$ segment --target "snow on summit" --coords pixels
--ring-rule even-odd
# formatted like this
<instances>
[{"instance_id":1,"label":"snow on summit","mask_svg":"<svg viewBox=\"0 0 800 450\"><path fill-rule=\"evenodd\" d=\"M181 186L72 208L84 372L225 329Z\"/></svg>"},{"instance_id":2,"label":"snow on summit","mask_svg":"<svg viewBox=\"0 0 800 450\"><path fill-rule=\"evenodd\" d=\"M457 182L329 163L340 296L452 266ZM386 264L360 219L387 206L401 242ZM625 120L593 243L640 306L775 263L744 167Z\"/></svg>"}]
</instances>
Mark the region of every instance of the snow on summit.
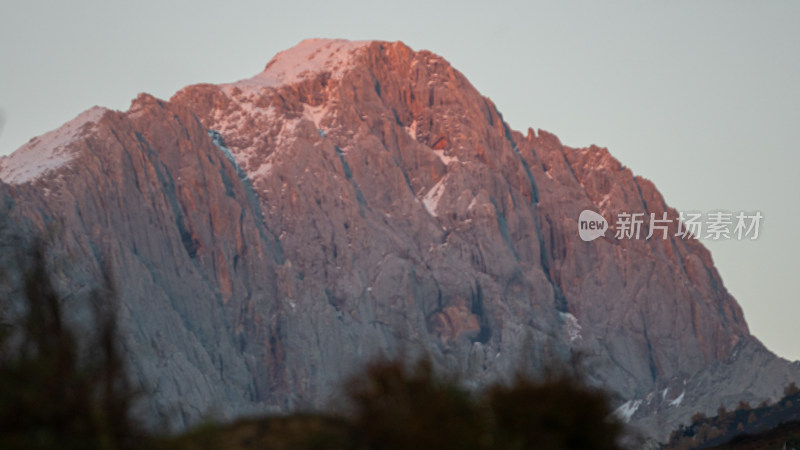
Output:
<instances>
[{"instance_id":1,"label":"snow on summit","mask_svg":"<svg viewBox=\"0 0 800 450\"><path fill-rule=\"evenodd\" d=\"M10 184L21 184L29 182L46 173L62 166L70 161L73 157L73 152L68 148L69 144L81 136L87 127L92 127L108 109L96 106L80 114L75 118L57 129L32 139L11 154L0 159L0 180Z\"/></svg>"},{"instance_id":2,"label":"snow on summit","mask_svg":"<svg viewBox=\"0 0 800 450\"><path fill-rule=\"evenodd\" d=\"M283 51L274 56L263 71L254 77L239 81L233 85L240 87L248 86L273 87L300 82L310 76L320 73L330 72L332 78L340 78L351 64L352 58L358 49L367 45L372 41L350 41L342 39L308 39L291 48Z\"/></svg>"},{"instance_id":3,"label":"snow on summit","mask_svg":"<svg viewBox=\"0 0 800 450\"><path fill-rule=\"evenodd\" d=\"M342 39L307 39L289 49L279 52L271 59L262 72L252 77L228 84L219 85L220 90L231 100L231 108L214 110L211 127L224 137L237 137L228 147L238 164L251 179L257 179L269 173L275 157L271 150L288 147L287 143L295 138L300 124L306 120L311 122L321 138L331 130L322 123L332 110L332 105L328 103L313 105L304 104L301 117L284 116L285 111L265 100L265 91L283 86L296 84L324 73L329 74L331 79L341 79L347 71L355 66L358 53L374 41L350 41ZM252 130L244 134L241 130Z\"/></svg>"}]
</instances>

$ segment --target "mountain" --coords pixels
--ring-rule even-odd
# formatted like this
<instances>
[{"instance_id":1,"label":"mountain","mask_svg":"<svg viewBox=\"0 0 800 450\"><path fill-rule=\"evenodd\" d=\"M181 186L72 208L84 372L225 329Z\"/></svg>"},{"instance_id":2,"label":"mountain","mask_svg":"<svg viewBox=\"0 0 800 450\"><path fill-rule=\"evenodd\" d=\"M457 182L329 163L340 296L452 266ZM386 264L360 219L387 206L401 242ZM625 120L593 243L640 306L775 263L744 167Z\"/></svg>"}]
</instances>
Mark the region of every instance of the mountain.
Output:
<instances>
[{"instance_id":1,"label":"mountain","mask_svg":"<svg viewBox=\"0 0 800 450\"><path fill-rule=\"evenodd\" d=\"M115 276L120 298L120 317L132 374L150 393L142 413L156 422L184 428L208 416L229 417L256 412L322 408L334 401L342 380L377 355L429 355L438 368L459 373L468 385L480 387L521 370L534 371L579 354L589 382L611 391L621 416L658 441L697 411L709 414L722 405L777 399L788 382L800 379L800 364L779 359L751 335L739 305L726 290L707 250L697 240L675 237L677 220L669 226L669 239L616 239L612 233L588 243L576 231L579 213L588 208L610 219L622 212L677 216L650 181L634 175L601 147L570 148L546 131L528 129L526 135L510 129L493 103L441 57L396 43L311 39L276 55L259 75L230 84L188 86L166 101L141 93L124 113L95 107L54 132L34 139L0 162L0 195L6 216L28 234L50 232L63 267L64 288L78 298L100 280L105 267Z\"/></svg>"}]
</instances>

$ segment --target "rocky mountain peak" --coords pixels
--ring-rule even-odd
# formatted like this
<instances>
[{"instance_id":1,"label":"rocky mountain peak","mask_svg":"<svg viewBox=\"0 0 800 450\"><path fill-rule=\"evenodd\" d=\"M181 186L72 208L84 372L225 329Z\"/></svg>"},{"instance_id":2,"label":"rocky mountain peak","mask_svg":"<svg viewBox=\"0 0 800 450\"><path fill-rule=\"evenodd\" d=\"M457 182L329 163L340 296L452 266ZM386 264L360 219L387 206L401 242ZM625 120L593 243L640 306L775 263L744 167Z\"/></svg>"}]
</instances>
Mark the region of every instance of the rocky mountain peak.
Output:
<instances>
[{"instance_id":1,"label":"rocky mountain peak","mask_svg":"<svg viewBox=\"0 0 800 450\"><path fill-rule=\"evenodd\" d=\"M188 86L166 101L141 94L127 112L108 112L88 136L83 125L64 128L69 148L84 148L82 162L60 172L64 182L47 186L54 195L20 185L10 216L38 227L58 219L66 235L56 250L76 259L69 287L80 290L108 265L120 276L125 325L134 375L153 392L149 409L160 419L179 415L177 426L189 426L213 406L226 405L220 415L324 407L343 378L377 354L428 354L439 369L458 372L470 386L483 386L521 370L537 371L549 362L582 354L589 381L611 392L622 416L658 439L697 411L712 412L721 404L775 398L800 369L777 358L750 335L741 310L724 285L702 243L671 236L664 239L616 239L613 234L589 243L578 238L577 217L586 208L610 218L622 212L677 216L651 182L635 175L602 147L570 148L545 130L512 131L495 106L442 58L398 43L309 40L279 54L255 77L229 84ZM759 373L760 367L771 367L769 380Z\"/></svg>"},{"instance_id":2,"label":"rocky mountain peak","mask_svg":"<svg viewBox=\"0 0 800 450\"><path fill-rule=\"evenodd\" d=\"M32 139L10 155L0 158L0 181L10 184L21 184L31 182L69 163L74 158L76 151L72 144L80 141L82 137L86 136L108 110L97 106L82 113L59 128L43 135Z\"/></svg>"},{"instance_id":3,"label":"rocky mountain peak","mask_svg":"<svg viewBox=\"0 0 800 450\"><path fill-rule=\"evenodd\" d=\"M351 67L357 54L363 48L370 45L371 41L349 41L341 39L308 39L287 50L280 52L270 60L263 71L254 77L234 83L235 85L242 86L273 87L290 84L294 84L321 74L325 75L333 79L338 79Z\"/></svg>"}]
</instances>

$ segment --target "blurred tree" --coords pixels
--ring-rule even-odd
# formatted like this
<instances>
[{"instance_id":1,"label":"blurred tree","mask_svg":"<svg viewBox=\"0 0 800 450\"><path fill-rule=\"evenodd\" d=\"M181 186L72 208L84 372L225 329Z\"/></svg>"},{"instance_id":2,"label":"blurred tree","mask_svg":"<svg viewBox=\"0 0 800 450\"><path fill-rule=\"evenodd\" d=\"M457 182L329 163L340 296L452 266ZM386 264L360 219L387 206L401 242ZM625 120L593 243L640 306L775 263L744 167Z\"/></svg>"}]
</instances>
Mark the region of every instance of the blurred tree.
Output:
<instances>
[{"instance_id":1,"label":"blurred tree","mask_svg":"<svg viewBox=\"0 0 800 450\"><path fill-rule=\"evenodd\" d=\"M353 423L355 436L363 447L373 449L472 449L491 448L490 433L484 416L468 393L453 382L436 378L430 361L422 361L410 370L400 361L379 362L369 366L364 376L353 379L348 385L347 392L354 408Z\"/></svg>"},{"instance_id":2,"label":"blurred tree","mask_svg":"<svg viewBox=\"0 0 800 450\"><path fill-rule=\"evenodd\" d=\"M93 329L84 343L79 337L79 330L64 320L60 296L51 279L42 243L35 243L28 254L20 253L20 262L23 266L22 293L22 316L3 317L3 327L0 336L0 446L4 449L122 449L135 447L140 432L129 412L134 393L127 381L116 335L117 328L113 306L114 293L107 277L103 287L92 292L89 299L94 317ZM14 302L6 298L6 306ZM3 314L11 309L4 306Z\"/></svg>"},{"instance_id":3,"label":"blurred tree","mask_svg":"<svg viewBox=\"0 0 800 450\"><path fill-rule=\"evenodd\" d=\"M459 387L456 382L435 376L430 362L423 361L410 370L399 361L370 365L364 377L357 377L349 385L348 393L354 405L353 431L364 448L377 449L584 449L617 449L623 426L613 417L606 395L600 391L589 389L574 377L562 375L538 381L520 377L510 386L496 385L477 398Z\"/></svg>"},{"instance_id":4,"label":"blurred tree","mask_svg":"<svg viewBox=\"0 0 800 450\"><path fill-rule=\"evenodd\" d=\"M493 418L497 448L520 449L615 449L623 427L612 414L606 396L603 392L587 388L572 377L561 375L538 382L519 377L511 386L495 386L488 391L486 399Z\"/></svg>"}]
</instances>

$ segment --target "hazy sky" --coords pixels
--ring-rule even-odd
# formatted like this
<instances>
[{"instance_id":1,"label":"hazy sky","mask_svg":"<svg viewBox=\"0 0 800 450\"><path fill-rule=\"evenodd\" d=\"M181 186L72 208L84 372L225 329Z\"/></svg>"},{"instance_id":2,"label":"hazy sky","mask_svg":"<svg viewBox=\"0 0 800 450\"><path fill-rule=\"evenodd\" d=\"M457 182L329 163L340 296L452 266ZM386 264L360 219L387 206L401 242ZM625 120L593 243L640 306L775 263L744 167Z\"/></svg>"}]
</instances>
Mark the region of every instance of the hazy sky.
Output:
<instances>
[{"instance_id":1,"label":"hazy sky","mask_svg":"<svg viewBox=\"0 0 800 450\"><path fill-rule=\"evenodd\" d=\"M800 278L798 274L800 206L793 203L800 193L797 173L800 161L800 1L635 1L471 2L398 1L388 5L373 1L327 2L164 1L74 0L67 2L0 0L0 123L5 121L0 138L0 154L8 154L32 137L55 128L94 104L124 110L139 91L166 98L185 85L201 82L228 82L255 75L275 53L309 37L401 40L415 49L429 49L443 56L467 76L484 95L491 97L512 127L523 131L529 126L553 132L570 146L602 145L636 173L654 181L670 205L680 210L760 210L765 217L757 241L707 242L729 291L740 301L753 333L781 356L800 360Z\"/></svg>"}]
</instances>

